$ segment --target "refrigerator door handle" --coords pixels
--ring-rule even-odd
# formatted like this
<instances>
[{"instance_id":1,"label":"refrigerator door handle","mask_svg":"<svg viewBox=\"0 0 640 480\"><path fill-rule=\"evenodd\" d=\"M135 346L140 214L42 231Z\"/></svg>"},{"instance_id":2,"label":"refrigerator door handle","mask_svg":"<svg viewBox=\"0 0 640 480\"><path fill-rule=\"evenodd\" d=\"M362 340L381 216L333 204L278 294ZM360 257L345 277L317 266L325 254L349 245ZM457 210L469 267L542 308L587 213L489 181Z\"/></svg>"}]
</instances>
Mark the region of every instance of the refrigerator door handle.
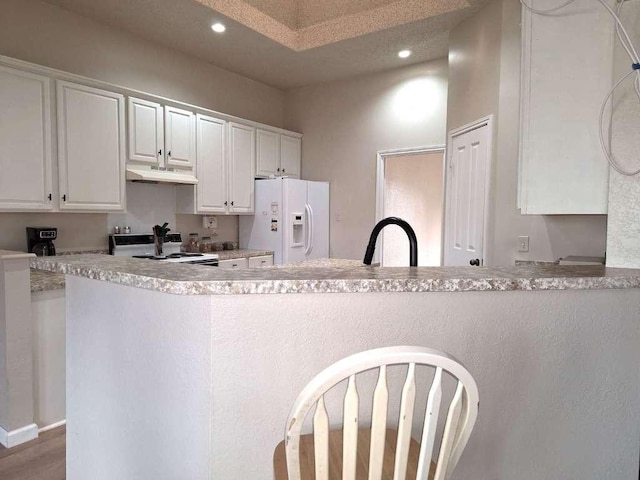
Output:
<instances>
[{"instance_id":1,"label":"refrigerator door handle","mask_svg":"<svg viewBox=\"0 0 640 480\"><path fill-rule=\"evenodd\" d=\"M315 222L313 210L310 204L307 204L309 215L310 213L309 222L310 231L309 234L309 244L308 249L306 253L308 256L312 251L314 246L313 242L314 236L314 222Z\"/></svg>"},{"instance_id":2,"label":"refrigerator door handle","mask_svg":"<svg viewBox=\"0 0 640 480\"><path fill-rule=\"evenodd\" d=\"M307 204L305 204L305 213L306 227L305 256L309 254L310 250L311 242L311 217L310 206Z\"/></svg>"}]
</instances>

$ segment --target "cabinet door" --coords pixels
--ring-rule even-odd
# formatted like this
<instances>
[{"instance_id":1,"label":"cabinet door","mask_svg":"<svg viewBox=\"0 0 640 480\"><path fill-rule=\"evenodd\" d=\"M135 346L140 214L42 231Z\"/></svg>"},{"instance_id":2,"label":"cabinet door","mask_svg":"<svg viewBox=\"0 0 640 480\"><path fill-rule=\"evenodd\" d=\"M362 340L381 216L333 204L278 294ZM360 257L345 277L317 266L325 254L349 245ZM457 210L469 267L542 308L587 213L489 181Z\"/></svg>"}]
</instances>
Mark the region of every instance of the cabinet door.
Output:
<instances>
[{"instance_id":1,"label":"cabinet door","mask_svg":"<svg viewBox=\"0 0 640 480\"><path fill-rule=\"evenodd\" d=\"M218 212L225 213L227 209L225 203L228 203L227 188L227 174L225 166L225 121L198 114L196 119L197 131L197 165L198 183L196 187L197 195L197 212Z\"/></svg>"},{"instance_id":2,"label":"cabinet door","mask_svg":"<svg viewBox=\"0 0 640 480\"><path fill-rule=\"evenodd\" d=\"M219 268L226 269L239 269L248 268L248 262L247 258L239 258L237 259L223 260L219 261Z\"/></svg>"},{"instance_id":3,"label":"cabinet door","mask_svg":"<svg viewBox=\"0 0 640 480\"><path fill-rule=\"evenodd\" d=\"M57 82L58 128L58 155L61 203L59 208L66 210L122 211L125 205L125 127L124 114L125 104L123 95L62 81Z\"/></svg>"},{"instance_id":4,"label":"cabinet door","mask_svg":"<svg viewBox=\"0 0 640 480\"><path fill-rule=\"evenodd\" d=\"M280 175L280 134L264 130L258 129L256 132L256 176L268 177L271 175Z\"/></svg>"},{"instance_id":5,"label":"cabinet door","mask_svg":"<svg viewBox=\"0 0 640 480\"><path fill-rule=\"evenodd\" d=\"M166 166L173 166L185 168L193 168L195 164L195 113L168 106L165 106L165 130Z\"/></svg>"},{"instance_id":6,"label":"cabinet door","mask_svg":"<svg viewBox=\"0 0 640 480\"><path fill-rule=\"evenodd\" d=\"M281 160L280 164L281 168L281 174L293 178L300 178L301 168L301 139L284 135L281 135Z\"/></svg>"},{"instance_id":7,"label":"cabinet door","mask_svg":"<svg viewBox=\"0 0 640 480\"><path fill-rule=\"evenodd\" d=\"M244 125L234 123L230 123L229 126L229 204L229 211L235 213L253 213L254 209L254 187L255 165L255 129Z\"/></svg>"},{"instance_id":8,"label":"cabinet door","mask_svg":"<svg viewBox=\"0 0 640 480\"><path fill-rule=\"evenodd\" d=\"M140 99L129 97L128 102L128 141L129 153L128 160L131 161L155 165L163 163L164 133L164 128L163 109L161 105L156 103Z\"/></svg>"},{"instance_id":9,"label":"cabinet door","mask_svg":"<svg viewBox=\"0 0 640 480\"><path fill-rule=\"evenodd\" d=\"M253 268L273 265L273 257L274 256L270 255L263 256L251 257L248 260L248 264L249 268Z\"/></svg>"},{"instance_id":10,"label":"cabinet door","mask_svg":"<svg viewBox=\"0 0 640 480\"><path fill-rule=\"evenodd\" d=\"M52 206L52 172L50 86L48 78L0 66L0 172L0 210L50 210Z\"/></svg>"}]
</instances>

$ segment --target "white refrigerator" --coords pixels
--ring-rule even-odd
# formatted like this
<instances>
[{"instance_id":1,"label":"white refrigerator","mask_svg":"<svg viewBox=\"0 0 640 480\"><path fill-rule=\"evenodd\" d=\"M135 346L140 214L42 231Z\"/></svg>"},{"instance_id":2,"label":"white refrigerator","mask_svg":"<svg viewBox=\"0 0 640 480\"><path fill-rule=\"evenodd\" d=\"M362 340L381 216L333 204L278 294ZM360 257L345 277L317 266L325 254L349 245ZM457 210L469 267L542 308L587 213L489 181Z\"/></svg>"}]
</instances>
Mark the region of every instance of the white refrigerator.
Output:
<instances>
[{"instance_id":1,"label":"white refrigerator","mask_svg":"<svg viewBox=\"0 0 640 480\"><path fill-rule=\"evenodd\" d=\"M317 258L329 258L329 183L308 181L286 178L255 180L255 216L240 216L239 225L239 238L240 248L274 251L274 264L281 264L297 262Z\"/></svg>"}]
</instances>

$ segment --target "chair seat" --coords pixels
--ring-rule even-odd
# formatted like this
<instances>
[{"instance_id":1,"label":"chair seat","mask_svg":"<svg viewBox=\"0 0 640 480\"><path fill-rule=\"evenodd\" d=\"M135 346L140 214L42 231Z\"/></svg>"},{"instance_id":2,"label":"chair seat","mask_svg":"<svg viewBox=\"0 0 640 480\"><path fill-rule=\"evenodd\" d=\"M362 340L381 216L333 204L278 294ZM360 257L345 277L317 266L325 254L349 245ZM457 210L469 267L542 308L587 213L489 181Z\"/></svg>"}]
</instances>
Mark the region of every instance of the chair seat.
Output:
<instances>
[{"instance_id":1,"label":"chair seat","mask_svg":"<svg viewBox=\"0 0 640 480\"><path fill-rule=\"evenodd\" d=\"M331 430L329 434L329 480L341 480L342 472L342 430ZM313 434L300 436L300 467L302 480L315 480L314 461L314 445ZM360 429L358 435L356 480L368 480L368 470L370 443L370 429ZM393 480L393 473L395 458L397 431L392 429L387 429L383 465L382 480ZM283 439L276 448L274 454L274 468L275 480L288 480L286 461L285 444ZM412 438L411 440L406 479L411 480L416 478L419 456L420 444ZM432 461L428 480L433 480L436 466Z\"/></svg>"}]
</instances>

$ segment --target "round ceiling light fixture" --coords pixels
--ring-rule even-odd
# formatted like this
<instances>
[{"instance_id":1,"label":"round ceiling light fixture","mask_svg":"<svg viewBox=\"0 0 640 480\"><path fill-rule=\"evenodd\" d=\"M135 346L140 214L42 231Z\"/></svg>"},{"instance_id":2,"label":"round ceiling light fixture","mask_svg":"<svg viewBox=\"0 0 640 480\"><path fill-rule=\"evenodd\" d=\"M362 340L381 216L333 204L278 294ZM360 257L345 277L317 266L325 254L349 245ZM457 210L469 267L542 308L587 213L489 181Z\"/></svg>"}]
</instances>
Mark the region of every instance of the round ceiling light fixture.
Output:
<instances>
[{"instance_id":1,"label":"round ceiling light fixture","mask_svg":"<svg viewBox=\"0 0 640 480\"><path fill-rule=\"evenodd\" d=\"M409 50L402 50L398 52L398 56L401 58L408 58L411 54L412 52Z\"/></svg>"},{"instance_id":2,"label":"round ceiling light fixture","mask_svg":"<svg viewBox=\"0 0 640 480\"><path fill-rule=\"evenodd\" d=\"M226 28L223 24L218 22L218 23L213 24L211 27L212 30L217 33L221 33L225 32Z\"/></svg>"}]
</instances>

